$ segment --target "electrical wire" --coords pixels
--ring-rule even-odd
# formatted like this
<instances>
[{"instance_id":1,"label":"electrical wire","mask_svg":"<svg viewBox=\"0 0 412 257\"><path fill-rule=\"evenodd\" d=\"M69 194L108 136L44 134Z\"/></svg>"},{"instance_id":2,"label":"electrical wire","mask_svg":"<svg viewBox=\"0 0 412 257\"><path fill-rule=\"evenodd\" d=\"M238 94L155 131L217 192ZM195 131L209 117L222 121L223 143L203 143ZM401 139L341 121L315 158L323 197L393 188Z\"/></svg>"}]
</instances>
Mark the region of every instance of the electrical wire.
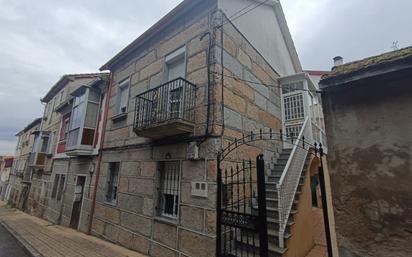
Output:
<instances>
[{"instance_id":1,"label":"electrical wire","mask_svg":"<svg viewBox=\"0 0 412 257\"><path fill-rule=\"evenodd\" d=\"M241 81L254 84L261 85L269 87L276 87L282 89L292 89L301 91L305 91L317 94L322 92L317 90L303 89L299 89L292 87L282 86L271 84L267 84L259 82L248 80L242 79L234 76L223 74L224 77L226 77L234 79L238 81ZM222 75L221 73L213 72L214 73L218 75Z\"/></svg>"},{"instance_id":2,"label":"electrical wire","mask_svg":"<svg viewBox=\"0 0 412 257\"><path fill-rule=\"evenodd\" d=\"M266 3L271 0L266 0L264 1L259 3L253 7L243 13L240 13L244 10L248 8L254 4L251 4L241 9L233 14L224 22L217 27L222 26L230 22L232 22L241 17L245 15L253 10ZM238 14L239 13L241 14ZM235 16L236 15L238 16Z\"/></svg>"},{"instance_id":3,"label":"electrical wire","mask_svg":"<svg viewBox=\"0 0 412 257\"><path fill-rule=\"evenodd\" d=\"M234 13L228 18L229 20L234 17L238 14L250 7L256 4L257 3L253 2L243 8L239 10Z\"/></svg>"}]
</instances>

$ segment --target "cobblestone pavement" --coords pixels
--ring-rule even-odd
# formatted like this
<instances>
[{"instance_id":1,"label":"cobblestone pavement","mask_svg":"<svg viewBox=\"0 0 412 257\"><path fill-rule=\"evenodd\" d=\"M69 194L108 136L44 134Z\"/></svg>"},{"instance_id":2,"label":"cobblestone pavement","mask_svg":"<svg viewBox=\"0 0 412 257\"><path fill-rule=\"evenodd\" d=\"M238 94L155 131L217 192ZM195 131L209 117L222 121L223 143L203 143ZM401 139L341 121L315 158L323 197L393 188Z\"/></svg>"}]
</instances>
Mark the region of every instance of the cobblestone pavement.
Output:
<instances>
[{"instance_id":1,"label":"cobblestone pavement","mask_svg":"<svg viewBox=\"0 0 412 257\"><path fill-rule=\"evenodd\" d=\"M24 249L17 241L4 227L0 225L0 257L9 257L13 256L24 257L30 257L26 253Z\"/></svg>"},{"instance_id":2,"label":"cobblestone pavement","mask_svg":"<svg viewBox=\"0 0 412 257\"><path fill-rule=\"evenodd\" d=\"M25 245L34 256L53 257L78 257L82 256L86 257L147 257L147 256L97 238L92 236L89 236L77 231L62 226L54 225L48 222L11 208L6 207L5 202L0 202L0 221L14 236L18 237L20 242ZM3 255L2 249L0 245L0 257L19 256L25 257L26 255ZM1 242L4 239L0 238Z\"/></svg>"}]
</instances>

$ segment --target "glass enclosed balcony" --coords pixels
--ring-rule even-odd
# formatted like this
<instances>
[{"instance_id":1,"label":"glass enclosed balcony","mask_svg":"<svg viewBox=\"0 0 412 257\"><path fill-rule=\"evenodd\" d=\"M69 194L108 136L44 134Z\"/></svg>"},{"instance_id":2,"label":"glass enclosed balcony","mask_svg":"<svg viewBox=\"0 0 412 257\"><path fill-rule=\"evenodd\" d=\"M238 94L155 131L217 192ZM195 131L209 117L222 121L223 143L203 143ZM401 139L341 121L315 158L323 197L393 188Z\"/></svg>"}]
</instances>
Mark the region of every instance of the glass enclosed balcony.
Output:
<instances>
[{"instance_id":1,"label":"glass enclosed balcony","mask_svg":"<svg viewBox=\"0 0 412 257\"><path fill-rule=\"evenodd\" d=\"M67 155L89 155L93 154L96 139L95 136L97 128L97 120L99 109L100 92L92 87L82 86L71 94L74 96L70 120L70 123L65 144L65 151Z\"/></svg>"},{"instance_id":2,"label":"glass enclosed balcony","mask_svg":"<svg viewBox=\"0 0 412 257\"><path fill-rule=\"evenodd\" d=\"M47 155L50 153L51 143L51 136L50 132L46 131L36 131L34 134L34 140L32 152L30 153L29 162L29 166L41 169L44 167Z\"/></svg>"}]
</instances>

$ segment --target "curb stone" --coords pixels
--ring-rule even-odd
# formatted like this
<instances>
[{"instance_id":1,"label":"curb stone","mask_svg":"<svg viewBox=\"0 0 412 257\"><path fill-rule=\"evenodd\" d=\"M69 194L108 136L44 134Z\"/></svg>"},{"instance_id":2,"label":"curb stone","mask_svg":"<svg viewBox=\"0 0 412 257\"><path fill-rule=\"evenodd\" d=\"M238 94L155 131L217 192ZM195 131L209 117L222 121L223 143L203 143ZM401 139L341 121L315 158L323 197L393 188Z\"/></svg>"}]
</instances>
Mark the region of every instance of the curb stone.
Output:
<instances>
[{"instance_id":1,"label":"curb stone","mask_svg":"<svg viewBox=\"0 0 412 257\"><path fill-rule=\"evenodd\" d=\"M0 225L1 225L16 239L18 243L22 246L26 253L33 257L45 257L42 255L35 249L23 238L15 231L8 225L4 222L5 221L0 220Z\"/></svg>"}]
</instances>

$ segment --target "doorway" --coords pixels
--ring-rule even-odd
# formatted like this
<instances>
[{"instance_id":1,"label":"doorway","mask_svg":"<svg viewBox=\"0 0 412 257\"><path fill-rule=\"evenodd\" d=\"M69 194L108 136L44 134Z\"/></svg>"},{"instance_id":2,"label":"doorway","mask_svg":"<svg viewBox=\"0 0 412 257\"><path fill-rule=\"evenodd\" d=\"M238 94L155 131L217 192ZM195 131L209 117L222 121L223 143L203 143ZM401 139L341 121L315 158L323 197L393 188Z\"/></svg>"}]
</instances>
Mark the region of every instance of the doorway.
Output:
<instances>
[{"instance_id":1,"label":"doorway","mask_svg":"<svg viewBox=\"0 0 412 257\"><path fill-rule=\"evenodd\" d=\"M84 188L86 180L86 176L77 176L75 189L74 192L74 199L71 217L70 226L72 228L77 230L78 229L80 220L83 197Z\"/></svg>"}]
</instances>

